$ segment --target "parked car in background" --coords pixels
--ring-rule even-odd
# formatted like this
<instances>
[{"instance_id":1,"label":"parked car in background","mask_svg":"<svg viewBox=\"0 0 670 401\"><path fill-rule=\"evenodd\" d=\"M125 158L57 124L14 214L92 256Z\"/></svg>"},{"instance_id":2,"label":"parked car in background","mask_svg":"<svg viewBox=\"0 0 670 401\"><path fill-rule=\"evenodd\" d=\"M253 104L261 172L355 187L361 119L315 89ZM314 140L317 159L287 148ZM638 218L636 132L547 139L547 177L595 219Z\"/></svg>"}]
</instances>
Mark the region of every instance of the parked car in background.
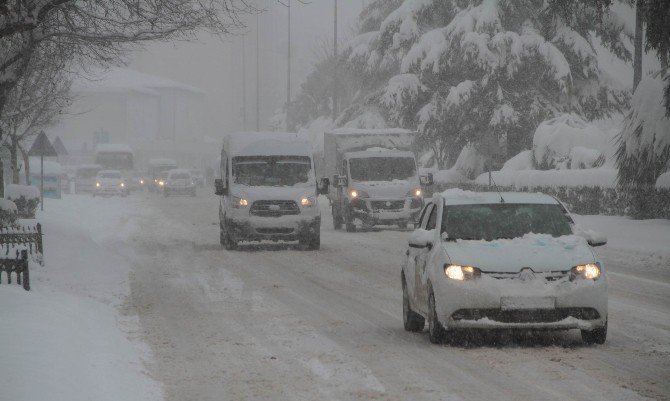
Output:
<instances>
[{"instance_id":1,"label":"parked car in background","mask_svg":"<svg viewBox=\"0 0 670 401\"><path fill-rule=\"evenodd\" d=\"M77 167L74 180L75 184L75 194L87 193L91 193L95 190L96 178L97 174L103 169L100 165L92 164L94 165L81 165Z\"/></svg>"},{"instance_id":2,"label":"parked car in background","mask_svg":"<svg viewBox=\"0 0 670 401\"><path fill-rule=\"evenodd\" d=\"M116 195L125 197L128 193L125 181L122 174L119 170L101 170L96 177L95 189L92 196L112 196Z\"/></svg>"},{"instance_id":3,"label":"parked car in background","mask_svg":"<svg viewBox=\"0 0 670 401\"><path fill-rule=\"evenodd\" d=\"M185 169L173 169L168 172L163 184L163 193L165 197L173 195L189 195L195 197L196 195L196 185L190 171Z\"/></svg>"},{"instance_id":4,"label":"parked car in background","mask_svg":"<svg viewBox=\"0 0 670 401\"><path fill-rule=\"evenodd\" d=\"M564 206L553 197L537 193L479 193L455 190L436 195L422 211L419 227L411 234L402 273L404 327L409 331L421 331L428 319L430 341L436 343L441 342L453 332L463 329L522 329L557 330L580 329L583 342L603 344L606 340L608 316L607 282L603 265L590 247L606 244L606 238L595 234L579 236L573 233L573 220Z\"/></svg>"}]
</instances>

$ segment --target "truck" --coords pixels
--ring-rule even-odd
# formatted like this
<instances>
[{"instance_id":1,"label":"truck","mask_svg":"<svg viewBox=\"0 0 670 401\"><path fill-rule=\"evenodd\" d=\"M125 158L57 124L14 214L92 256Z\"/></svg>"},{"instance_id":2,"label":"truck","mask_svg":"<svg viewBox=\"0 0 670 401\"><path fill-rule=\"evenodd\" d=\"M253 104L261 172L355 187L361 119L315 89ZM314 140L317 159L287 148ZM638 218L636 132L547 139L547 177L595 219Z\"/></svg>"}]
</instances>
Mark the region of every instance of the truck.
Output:
<instances>
[{"instance_id":1,"label":"truck","mask_svg":"<svg viewBox=\"0 0 670 401\"><path fill-rule=\"evenodd\" d=\"M228 135L224 138L221 152L219 178L215 179L215 193L220 197L219 208L220 242L227 250L236 249L241 241L298 241L301 246L313 250L320 249L320 237L321 215L319 210L317 196L328 192L329 180L316 181L313 158L308 138L300 134L271 132L242 132Z\"/></svg>"},{"instance_id":2,"label":"truck","mask_svg":"<svg viewBox=\"0 0 670 401\"><path fill-rule=\"evenodd\" d=\"M378 225L397 225L402 229L406 229L409 223L414 224L424 204L424 191L422 187L432 185L432 175L419 176L415 155L412 151L416 134L412 131L401 129L352 129L344 128L324 133L323 165L326 177L333 179L327 195L330 203L334 227L337 231L343 224L348 232L357 231L357 223L368 229Z\"/></svg>"}]
</instances>

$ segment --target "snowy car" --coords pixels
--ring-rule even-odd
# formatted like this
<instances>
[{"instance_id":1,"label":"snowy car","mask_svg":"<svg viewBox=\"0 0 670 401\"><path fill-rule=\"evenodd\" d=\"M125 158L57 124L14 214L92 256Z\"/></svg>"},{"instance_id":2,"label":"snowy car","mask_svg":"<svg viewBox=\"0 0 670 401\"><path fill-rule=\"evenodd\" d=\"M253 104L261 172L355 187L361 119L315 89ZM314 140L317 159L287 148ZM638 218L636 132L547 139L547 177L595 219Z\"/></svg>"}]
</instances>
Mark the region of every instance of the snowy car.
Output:
<instances>
[{"instance_id":1,"label":"snowy car","mask_svg":"<svg viewBox=\"0 0 670 401\"><path fill-rule=\"evenodd\" d=\"M97 173L95 187L93 192L93 196L112 196L116 195L125 197L128 193L125 187L126 186L121 172L117 170L103 170Z\"/></svg>"},{"instance_id":2,"label":"snowy car","mask_svg":"<svg viewBox=\"0 0 670 401\"><path fill-rule=\"evenodd\" d=\"M224 138L220 167L220 178L215 180L216 194L220 196L220 242L227 249L234 249L240 241L297 241L312 251L320 248L321 216L316 195L328 192L328 183L317 186L312 157L307 138L299 134L287 133L252 133L232 134Z\"/></svg>"},{"instance_id":3,"label":"snowy car","mask_svg":"<svg viewBox=\"0 0 670 401\"><path fill-rule=\"evenodd\" d=\"M181 169L173 169L168 172L162 187L164 196L167 197L171 195L185 195L196 196L196 185L192 176L189 170Z\"/></svg>"},{"instance_id":4,"label":"snowy car","mask_svg":"<svg viewBox=\"0 0 670 401\"><path fill-rule=\"evenodd\" d=\"M607 333L607 282L602 264L591 248L606 244L606 239L593 232L575 234L577 230L566 208L554 198L543 194L513 193L479 193L457 190L450 190L436 196L422 211L419 226L410 236L406 260L402 268L403 308L404 326L407 331L421 331L427 318L430 342L439 343L446 339L450 332L462 329L525 329L558 330L580 329L585 343L604 343Z\"/></svg>"}]
</instances>

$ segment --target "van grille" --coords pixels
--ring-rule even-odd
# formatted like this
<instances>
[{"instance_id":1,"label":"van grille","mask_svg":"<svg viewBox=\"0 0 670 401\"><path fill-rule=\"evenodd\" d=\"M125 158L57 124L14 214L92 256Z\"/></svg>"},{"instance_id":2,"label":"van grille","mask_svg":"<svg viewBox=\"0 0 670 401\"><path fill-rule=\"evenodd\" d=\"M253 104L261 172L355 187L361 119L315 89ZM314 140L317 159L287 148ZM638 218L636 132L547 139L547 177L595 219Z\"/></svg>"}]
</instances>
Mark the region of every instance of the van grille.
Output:
<instances>
[{"instance_id":1,"label":"van grille","mask_svg":"<svg viewBox=\"0 0 670 401\"><path fill-rule=\"evenodd\" d=\"M253 203L249 213L252 215L266 217L278 217L286 215L297 215L301 213L296 202L288 200L260 200Z\"/></svg>"},{"instance_id":2,"label":"van grille","mask_svg":"<svg viewBox=\"0 0 670 401\"><path fill-rule=\"evenodd\" d=\"M404 208L405 200L392 200L390 201L370 201L372 210L396 210Z\"/></svg>"}]
</instances>

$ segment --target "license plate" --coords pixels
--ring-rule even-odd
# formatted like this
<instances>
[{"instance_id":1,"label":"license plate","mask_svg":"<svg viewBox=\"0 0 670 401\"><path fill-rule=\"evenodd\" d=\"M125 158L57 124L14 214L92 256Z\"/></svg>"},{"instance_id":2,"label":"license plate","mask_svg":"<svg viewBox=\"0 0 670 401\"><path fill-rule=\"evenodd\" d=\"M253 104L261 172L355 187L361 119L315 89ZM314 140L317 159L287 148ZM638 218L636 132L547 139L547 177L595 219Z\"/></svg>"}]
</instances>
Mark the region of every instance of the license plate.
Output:
<instances>
[{"instance_id":1,"label":"license plate","mask_svg":"<svg viewBox=\"0 0 670 401\"><path fill-rule=\"evenodd\" d=\"M536 309L555 309L555 297L501 297L501 310Z\"/></svg>"}]
</instances>

